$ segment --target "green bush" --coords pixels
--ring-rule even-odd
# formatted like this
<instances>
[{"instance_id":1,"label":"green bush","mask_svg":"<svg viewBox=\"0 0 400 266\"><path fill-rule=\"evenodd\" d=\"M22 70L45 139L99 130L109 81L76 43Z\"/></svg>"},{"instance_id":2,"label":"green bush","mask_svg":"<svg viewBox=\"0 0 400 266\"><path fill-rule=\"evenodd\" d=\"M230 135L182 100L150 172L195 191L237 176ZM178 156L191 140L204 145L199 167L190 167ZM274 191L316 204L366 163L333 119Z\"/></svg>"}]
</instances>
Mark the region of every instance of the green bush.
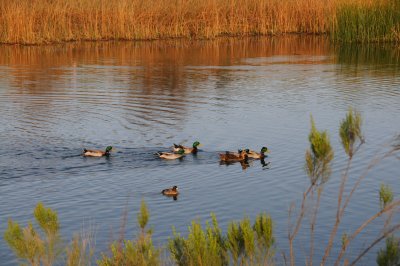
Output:
<instances>
[{"instance_id":1,"label":"green bush","mask_svg":"<svg viewBox=\"0 0 400 266\"><path fill-rule=\"evenodd\" d=\"M390 237L386 239L386 247L378 252L377 260L377 264L380 266L396 266L400 265L400 240L393 237Z\"/></svg>"},{"instance_id":2,"label":"green bush","mask_svg":"<svg viewBox=\"0 0 400 266\"><path fill-rule=\"evenodd\" d=\"M111 255L110 257L103 253L102 255L102 259L97 261L98 265L103 266L123 266L127 265L134 266L155 266L160 265L160 250L154 247L152 241L152 234L151 230L145 230L149 219L149 213L146 204L142 199L140 211L138 214L137 219L141 230L137 238L133 240L124 240L122 244L118 242L114 242L111 246Z\"/></svg>"}]
</instances>

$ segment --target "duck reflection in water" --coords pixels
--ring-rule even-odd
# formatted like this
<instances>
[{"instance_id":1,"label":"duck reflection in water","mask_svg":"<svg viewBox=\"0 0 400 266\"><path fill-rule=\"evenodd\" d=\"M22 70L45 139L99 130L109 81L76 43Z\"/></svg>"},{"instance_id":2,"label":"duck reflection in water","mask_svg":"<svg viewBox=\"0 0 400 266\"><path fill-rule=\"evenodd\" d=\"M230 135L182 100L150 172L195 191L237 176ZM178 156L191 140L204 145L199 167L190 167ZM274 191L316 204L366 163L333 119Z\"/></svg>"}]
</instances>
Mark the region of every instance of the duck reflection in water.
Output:
<instances>
[{"instance_id":1,"label":"duck reflection in water","mask_svg":"<svg viewBox=\"0 0 400 266\"><path fill-rule=\"evenodd\" d=\"M270 162L269 161L267 162L266 163L264 158L263 158L259 160L261 161L260 162L263 169L270 169Z\"/></svg>"}]
</instances>

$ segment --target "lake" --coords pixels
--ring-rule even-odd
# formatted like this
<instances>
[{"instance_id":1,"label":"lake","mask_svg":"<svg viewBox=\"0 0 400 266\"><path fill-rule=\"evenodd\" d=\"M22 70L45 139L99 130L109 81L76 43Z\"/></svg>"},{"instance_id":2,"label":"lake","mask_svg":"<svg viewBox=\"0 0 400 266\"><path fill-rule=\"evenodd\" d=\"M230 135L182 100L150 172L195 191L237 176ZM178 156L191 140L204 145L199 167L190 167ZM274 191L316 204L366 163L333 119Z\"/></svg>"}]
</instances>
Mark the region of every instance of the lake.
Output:
<instances>
[{"instance_id":1,"label":"lake","mask_svg":"<svg viewBox=\"0 0 400 266\"><path fill-rule=\"evenodd\" d=\"M336 213L338 185L347 160L338 135L339 124L350 106L360 111L364 119L363 129L366 141L354 159L347 187L351 187L370 162L400 131L400 49L389 45L334 45L324 37L290 36L275 38L225 38L209 41L192 41L174 40L147 42L91 42L41 46L0 46L0 233L4 232L10 217L24 225L33 218L33 208L40 201L58 212L63 238L70 241L74 232L94 232L97 256L106 251L108 244L119 237L125 212L127 216L125 238L131 238L137 233L136 216L142 198L150 209L150 225L154 230L153 238L156 245L163 245L172 234L172 225L185 235L192 220L199 219L204 225L214 211L221 226L225 231L230 220L240 220L246 215L253 219L260 212L268 212L274 220L277 264L283 263L281 252L288 252L288 209L293 202L297 207L310 182L304 170L304 153L309 146L310 114L314 118L318 129L328 131L335 153L332 175L324 187L315 236L315 264L320 262ZM351 233L365 220L379 210L379 188L382 183L391 185L396 197L400 192L400 165L398 159L388 158L372 169L353 197L339 230L333 254L340 248L340 237L344 232ZM247 147L258 151L263 145L270 149L267 168L255 160L245 170L240 164L220 165L218 152ZM182 160L164 161L154 156L156 151L168 151L174 142L191 146L196 139L203 144L197 156L188 155ZM384 219L377 219L353 242L346 256L351 260L379 235ZM296 264L304 264L309 242L309 219L304 219L303 228L295 242ZM84 148L104 149L109 144L115 149L109 158L85 158L80 155ZM15 257L1 237L0 244L1 265L16 265ZM176 201L160 194L161 189L177 185L181 192ZM377 252L383 245L378 245L362 260L361 265L374 264ZM396 214L393 221L398 221L400 216Z\"/></svg>"}]
</instances>

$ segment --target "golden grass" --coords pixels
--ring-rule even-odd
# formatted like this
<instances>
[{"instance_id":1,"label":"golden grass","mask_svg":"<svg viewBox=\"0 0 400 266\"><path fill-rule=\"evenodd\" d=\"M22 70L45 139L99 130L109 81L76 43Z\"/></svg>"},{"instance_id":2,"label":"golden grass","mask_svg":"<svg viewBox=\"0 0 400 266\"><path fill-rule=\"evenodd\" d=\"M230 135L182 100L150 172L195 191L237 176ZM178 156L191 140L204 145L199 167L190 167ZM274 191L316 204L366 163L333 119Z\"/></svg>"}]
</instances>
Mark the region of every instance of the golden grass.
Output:
<instances>
[{"instance_id":1,"label":"golden grass","mask_svg":"<svg viewBox=\"0 0 400 266\"><path fill-rule=\"evenodd\" d=\"M329 28L330 22L337 0L228 0L114 0L1 0L0 5L0 43L11 43L36 44L77 40L142 40L186 37L195 38L212 38L220 36L236 36L293 33L326 33Z\"/></svg>"},{"instance_id":2,"label":"golden grass","mask_svg":"<svg viewBox=\"0 0 400 266\"><path fill-rule=\"evenodd\" d=\"M176 38L188 38L205 39L223 36L274 35L286 33L301 33L324 34L329 32L334 24L337 9L339 5L349 2L358 6L369 6L375 3L389 0L277 0L116 0L112 1L108 0L0 0L0 43L38 44L82 40L142 40Z\"/></svg>"}]
</instances>

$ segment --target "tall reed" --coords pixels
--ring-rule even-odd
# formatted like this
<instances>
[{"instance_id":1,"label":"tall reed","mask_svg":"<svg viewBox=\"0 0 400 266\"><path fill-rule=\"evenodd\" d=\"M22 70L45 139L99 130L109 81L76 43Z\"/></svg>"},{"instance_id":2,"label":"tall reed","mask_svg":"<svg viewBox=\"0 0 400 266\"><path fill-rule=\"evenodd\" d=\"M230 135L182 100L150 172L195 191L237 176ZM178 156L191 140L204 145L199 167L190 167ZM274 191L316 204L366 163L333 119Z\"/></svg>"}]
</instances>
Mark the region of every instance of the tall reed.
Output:
<instances>
[{"instance_id":1,"label":"tall reed","mask_svg":"<svg viewBox=\"0 0 400 266\"><path fill-rule=\"evenodd\" d=\"M333 23L332 36L334 40L344 42L375 42L400 41L400 2L397 0L379 0L371 3L367 1L363 3L351 2L341 4L338 8L336 14L336 21Z\"/></svg>"},{"instance_id":2,"label":"tall reed","mask_svg":"<svg viewBox=\"0 0 400 266\"><path fill-rule=\"evenodd\" d=\"M276 0L177 0L173 1L165 0L117 0L113 1L103 0L1 0L0 5L0 43L9 43L37 44L78 40L107 40L111 39L126 40L140 40L183 37L194 38L211 38L228 35L233 36L256 35L290 33L326 33L330 27L330 23L335 4L339 0L288 0L284 1Z\"/></svg>"}]
</instances>

